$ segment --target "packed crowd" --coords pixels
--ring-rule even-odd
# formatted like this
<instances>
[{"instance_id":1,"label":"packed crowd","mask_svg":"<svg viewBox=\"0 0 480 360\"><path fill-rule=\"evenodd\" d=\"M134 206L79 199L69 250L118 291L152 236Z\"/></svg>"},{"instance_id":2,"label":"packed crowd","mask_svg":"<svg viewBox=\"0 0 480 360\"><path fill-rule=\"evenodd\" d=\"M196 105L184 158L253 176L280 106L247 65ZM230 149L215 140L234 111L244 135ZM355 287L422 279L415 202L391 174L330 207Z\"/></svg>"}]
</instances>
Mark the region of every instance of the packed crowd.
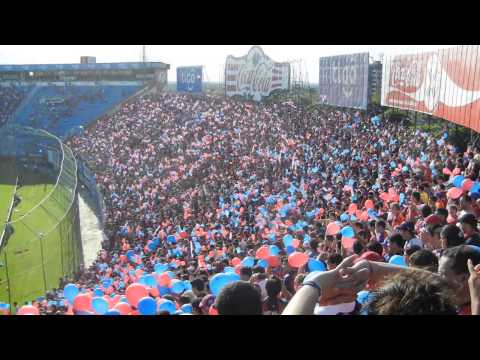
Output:
<instances>
[{"instance_id":1,"label":"packed crowd","mask_svg":"<svg viewBox=\"0 0 480 360\"><path fill-rule=\"evenodd\" d=\"M26 93L21 87L15 86L0 86L0 127L4 125L9 119L15 110L20 104L24 98Z\"/></svg>"},{"instance_id":2,"label":"packed crowd","mask_svg":"<svg viewBox=\"0 0 480 360\"><path fill-rule=\"evenodd\" d=\"M478 314L480 287L477 273L480 269L480 235L476 224L480 212L480 153L473 148L461 153L449 143L447 133L439 140L426 133L354 112L307 110L288 103L269 105L203 96L164 94L157 97L141 97L124 105L119 111L100 120L69 144L95 172L105 198L107 212L105 230L107 238L94 264L74 278L65 280L61 290L51 292L31 304L10 310L18 313L135 315L184 314Z\"/></svg>"}]
</instances>

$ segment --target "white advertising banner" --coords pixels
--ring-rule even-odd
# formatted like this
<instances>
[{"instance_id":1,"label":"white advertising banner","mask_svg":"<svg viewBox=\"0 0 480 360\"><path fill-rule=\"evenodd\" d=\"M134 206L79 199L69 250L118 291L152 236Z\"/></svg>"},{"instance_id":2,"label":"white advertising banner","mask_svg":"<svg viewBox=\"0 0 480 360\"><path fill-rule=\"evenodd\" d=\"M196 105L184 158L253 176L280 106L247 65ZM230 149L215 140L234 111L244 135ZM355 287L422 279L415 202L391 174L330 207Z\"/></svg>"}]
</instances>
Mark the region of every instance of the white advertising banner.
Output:
<instances>
[{"instance_id":1,"label":"white advertising banner","mask_svg":"<svg viewBox=\"0 0 480 360\"><path fill-rule=\"evenodd\" d=\"M267 96L273 91L279 89L283 89L287 90L289 88L290 74L290 63L278 63L273 61L265 55L262 49L257 46L253 46L245 57L238 57L228 56L226 60L225 77L226 95L229 96L239 95L244 96L253 96L254 101L260 101L262 97Z\"/></svg>"}]
</instances>

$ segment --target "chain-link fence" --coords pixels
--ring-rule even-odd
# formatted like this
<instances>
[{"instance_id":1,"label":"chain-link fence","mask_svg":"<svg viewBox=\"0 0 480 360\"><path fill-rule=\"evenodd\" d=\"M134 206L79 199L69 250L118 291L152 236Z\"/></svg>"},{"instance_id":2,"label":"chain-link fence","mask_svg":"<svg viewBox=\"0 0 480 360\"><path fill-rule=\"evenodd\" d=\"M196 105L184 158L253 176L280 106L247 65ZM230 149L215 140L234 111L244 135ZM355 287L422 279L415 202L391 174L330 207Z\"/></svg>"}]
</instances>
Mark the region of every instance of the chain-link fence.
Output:
<instances>
[{"instance_id":1,"label":"chain-link fence","mask_svg":"<svg viewBox=\"0 0 480 360\"><path fill-rule=\"evenodd\" d=\"M79 224L79 216L77 192L77 164L71 149L54 136L45 131L29 128L10 127L1 131L0 138L5 140L5 145L0 150L0 156L16 164L3 172L14 172L17 186L12 188L13 205L8 216L5 235L1 240L0 259L0 301L21 304L43 295L48 291L58 287L63 277L72 275L83 266L83 258ZM6 176L0 176L0 181Z\"/></svg>"}]
</instances>

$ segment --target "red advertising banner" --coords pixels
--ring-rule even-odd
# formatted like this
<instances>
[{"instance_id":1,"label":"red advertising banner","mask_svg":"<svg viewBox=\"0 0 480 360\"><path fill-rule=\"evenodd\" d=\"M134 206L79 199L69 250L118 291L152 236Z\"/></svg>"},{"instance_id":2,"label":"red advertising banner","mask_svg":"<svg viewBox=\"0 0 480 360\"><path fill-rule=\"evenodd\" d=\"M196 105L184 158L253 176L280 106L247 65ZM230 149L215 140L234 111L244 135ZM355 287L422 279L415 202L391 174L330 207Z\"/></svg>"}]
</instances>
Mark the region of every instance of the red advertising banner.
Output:
<instances>
[{"instance_id":1,"label":"red advertising banner","mask_svg":"<svg viewBox=\"0 0 480 360\"><path fill-rule=\"evenodd\" d=\"M480 132L480 45L463 45L458 47L423 53L393 56L386 58L383 65L381 105L423 112L436 116Z\"/></svg>"}]
</instances>

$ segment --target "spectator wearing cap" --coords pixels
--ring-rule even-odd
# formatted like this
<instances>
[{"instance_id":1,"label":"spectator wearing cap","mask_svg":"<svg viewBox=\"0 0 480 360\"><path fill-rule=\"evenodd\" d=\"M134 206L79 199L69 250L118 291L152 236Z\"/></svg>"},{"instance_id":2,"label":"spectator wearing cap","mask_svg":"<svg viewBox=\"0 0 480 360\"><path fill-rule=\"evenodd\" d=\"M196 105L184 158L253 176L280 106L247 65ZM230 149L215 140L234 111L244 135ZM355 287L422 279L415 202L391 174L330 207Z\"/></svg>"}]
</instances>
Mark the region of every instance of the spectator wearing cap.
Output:
<instances>
[{"instance_id":1,"label":"spectator wearing cap","mask_svg":"<svg viewBox=\"0 0 480 360\"><path fill-rule=\"evenodd\" d=\"M480 235L478 231L477 224L477 220L473 214L464 214L459 220L461 229L463 233L466 245L471 245L480 246Z\"/></svg>"},{"instance_id":2,"label":"spectator wearing cap","mask_svg":"<svg viewBox=\"0 0 480 360\"><path fill-rule=\"evenodd\" d=\"M399 226L398 229L401 235L405 241L405 249L411 246L416 245L421 246L419 247L423 248L423 242L415 236L414 227L413 223L411 222L405 222Z\"/></svg>"}]
</instances>

